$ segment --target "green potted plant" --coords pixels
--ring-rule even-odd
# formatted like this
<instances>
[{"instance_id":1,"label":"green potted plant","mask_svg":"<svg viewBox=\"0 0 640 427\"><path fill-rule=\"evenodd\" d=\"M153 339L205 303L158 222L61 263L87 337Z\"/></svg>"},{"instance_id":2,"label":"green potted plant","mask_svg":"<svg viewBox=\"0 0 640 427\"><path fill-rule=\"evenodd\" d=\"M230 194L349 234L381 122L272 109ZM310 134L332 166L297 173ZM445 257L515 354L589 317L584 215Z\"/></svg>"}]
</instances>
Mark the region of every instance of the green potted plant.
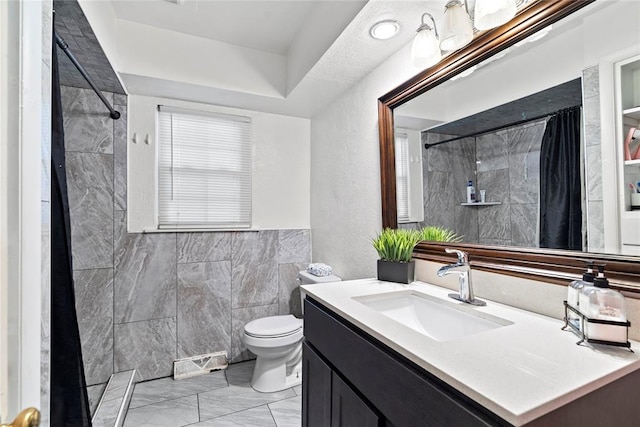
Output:
<instances>
[{"instance_id":1,"label":"green potted plant","mask_svg":"<svg viewBox=\"0 0 640 427\"><path fill-rule=\"evenodd\" d=\"M463 237L458 235L452 231L447 229L435 226L428 226L420 229L420 240L423 241L455 242L461 242Z\"/></svg>"},{"instance_id":2,"label":"green potted plant","mask_svg":"<svg viewBox=\"0 0 640 427\"><path fill-rule=\"evenodd\" d=\"M421 239L421 233L415 230L401 229L393 229L387 228L372 240L373 247L376 249L380 258L377 263L378 280L402 283L410 283L414 280L415 264L412 260L412 254L416 245Z\"/></svg>"},{"instance_id":3,"label":"green potted plant","mask_svg":"<svg viewBox=\"0 0 640 427\"><path fill-rule=\"evenodd\" d=\"M376 250L380 258L377 262L377 271L379 280L401 283L410 283L414 281L415 273L415 263L412 259L412 254L415 247L420 241L429 241L458 242L462 241L462 237L450 230L435 226L427 226L420 230L398 229L392 229L388 228L384 230L377 236L372 241L373 246Z\"/></svg>"}]
</instances>

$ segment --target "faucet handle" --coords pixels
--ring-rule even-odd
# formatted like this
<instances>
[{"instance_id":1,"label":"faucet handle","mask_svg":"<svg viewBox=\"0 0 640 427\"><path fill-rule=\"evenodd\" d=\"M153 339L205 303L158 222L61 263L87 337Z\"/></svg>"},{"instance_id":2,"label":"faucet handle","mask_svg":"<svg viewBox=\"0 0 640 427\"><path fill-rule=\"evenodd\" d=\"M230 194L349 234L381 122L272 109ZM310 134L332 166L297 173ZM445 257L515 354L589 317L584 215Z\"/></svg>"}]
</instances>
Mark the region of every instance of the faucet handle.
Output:
<instances>
[{"instance_id":1,"label":"faucet handle","mask_svg":"<svg viewBox=\"0 0 640 427\"><path fill-rule=\"evenodd\" d=\"M458 258L458 262L461 263L467 263L469 262L468 253L457 249L444 248L447 253L456 253Z\"/></svg>"}]
</instances>

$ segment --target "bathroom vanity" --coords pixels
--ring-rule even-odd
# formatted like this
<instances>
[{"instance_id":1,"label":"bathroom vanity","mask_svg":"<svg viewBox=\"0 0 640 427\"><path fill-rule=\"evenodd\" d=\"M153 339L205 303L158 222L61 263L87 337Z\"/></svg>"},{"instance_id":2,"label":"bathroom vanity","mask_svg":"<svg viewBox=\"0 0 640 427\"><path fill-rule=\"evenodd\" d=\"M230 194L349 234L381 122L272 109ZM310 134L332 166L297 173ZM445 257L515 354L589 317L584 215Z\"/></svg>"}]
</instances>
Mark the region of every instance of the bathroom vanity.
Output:
<instances>
[{"instance_id":1,"label":"bathroom vanity","mask_svg":"<svg viewBox=\"0 0 640 427\"><path fill-rule=\"evenodd\" d=\"M332 284L303 286L307 295L304 316L303 373L303 426L484 426L503 425L554 426L592 425L631 426L640 424L640 406L637 401L640 384L640 344L632 342L633 352L621 348L577 346L578 339L573 333L561 330L561 321L490 301L486 307L474 307L447 298L450 290L420 282L404 285L367 279Z\"/></svg>"}]
</instances>

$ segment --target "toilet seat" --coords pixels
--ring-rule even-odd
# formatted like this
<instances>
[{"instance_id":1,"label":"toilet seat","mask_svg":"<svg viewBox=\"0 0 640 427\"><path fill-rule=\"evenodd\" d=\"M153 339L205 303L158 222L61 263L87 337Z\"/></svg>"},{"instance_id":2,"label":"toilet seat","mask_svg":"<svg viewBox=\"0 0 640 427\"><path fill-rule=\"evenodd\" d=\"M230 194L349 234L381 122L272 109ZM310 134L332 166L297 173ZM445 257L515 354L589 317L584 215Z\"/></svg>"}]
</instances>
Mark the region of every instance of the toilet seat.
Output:
<instances>
[{"instance_id":1,"label":"toilet seat","mask_svg":"<svg viewBox=\"0 0 640 427\"><path fill-rule=\"evenodd\" d=\"M257 338L275 338L286 337L297 333L302 330L303 325L303 321L290 314L289 315L273 316L266 317L254 320L246 324L244 330L246 335Z\"/></svg>"}]
</instances>

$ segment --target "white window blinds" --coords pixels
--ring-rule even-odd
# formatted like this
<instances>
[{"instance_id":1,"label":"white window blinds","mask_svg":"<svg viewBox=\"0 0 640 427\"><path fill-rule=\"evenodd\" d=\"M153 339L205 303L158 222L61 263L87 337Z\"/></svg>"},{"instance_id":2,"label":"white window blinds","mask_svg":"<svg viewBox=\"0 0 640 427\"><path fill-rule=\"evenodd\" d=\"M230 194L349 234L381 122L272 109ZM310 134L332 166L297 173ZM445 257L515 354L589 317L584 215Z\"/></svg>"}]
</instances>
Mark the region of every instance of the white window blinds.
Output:
<instances>
[{"instance_id":1,"label":"white window blinds","mask_svg":"<svg viewBox=\"0 0 640 427\"><path fill-rule=\"evenodd\" d=\"M158 116L159 153L158 174L159 207L158 228L242 228L251 226L251 120L247 117L192 111L160 106Z\"/></svg>"},{"instance_id":2,"label":"white window blinds","mask_svg":"<svg viewBox=\"0 0 640 427\"><path fill-rule=\"evenodd\" d=\"M410 204L409 191L409 164L410 160L409 153L409 139L407 133L396 133L395 138L396 195L397 201L397 216L398 222L407 222L409 219Z\"/></svg>"}]
</instances>

